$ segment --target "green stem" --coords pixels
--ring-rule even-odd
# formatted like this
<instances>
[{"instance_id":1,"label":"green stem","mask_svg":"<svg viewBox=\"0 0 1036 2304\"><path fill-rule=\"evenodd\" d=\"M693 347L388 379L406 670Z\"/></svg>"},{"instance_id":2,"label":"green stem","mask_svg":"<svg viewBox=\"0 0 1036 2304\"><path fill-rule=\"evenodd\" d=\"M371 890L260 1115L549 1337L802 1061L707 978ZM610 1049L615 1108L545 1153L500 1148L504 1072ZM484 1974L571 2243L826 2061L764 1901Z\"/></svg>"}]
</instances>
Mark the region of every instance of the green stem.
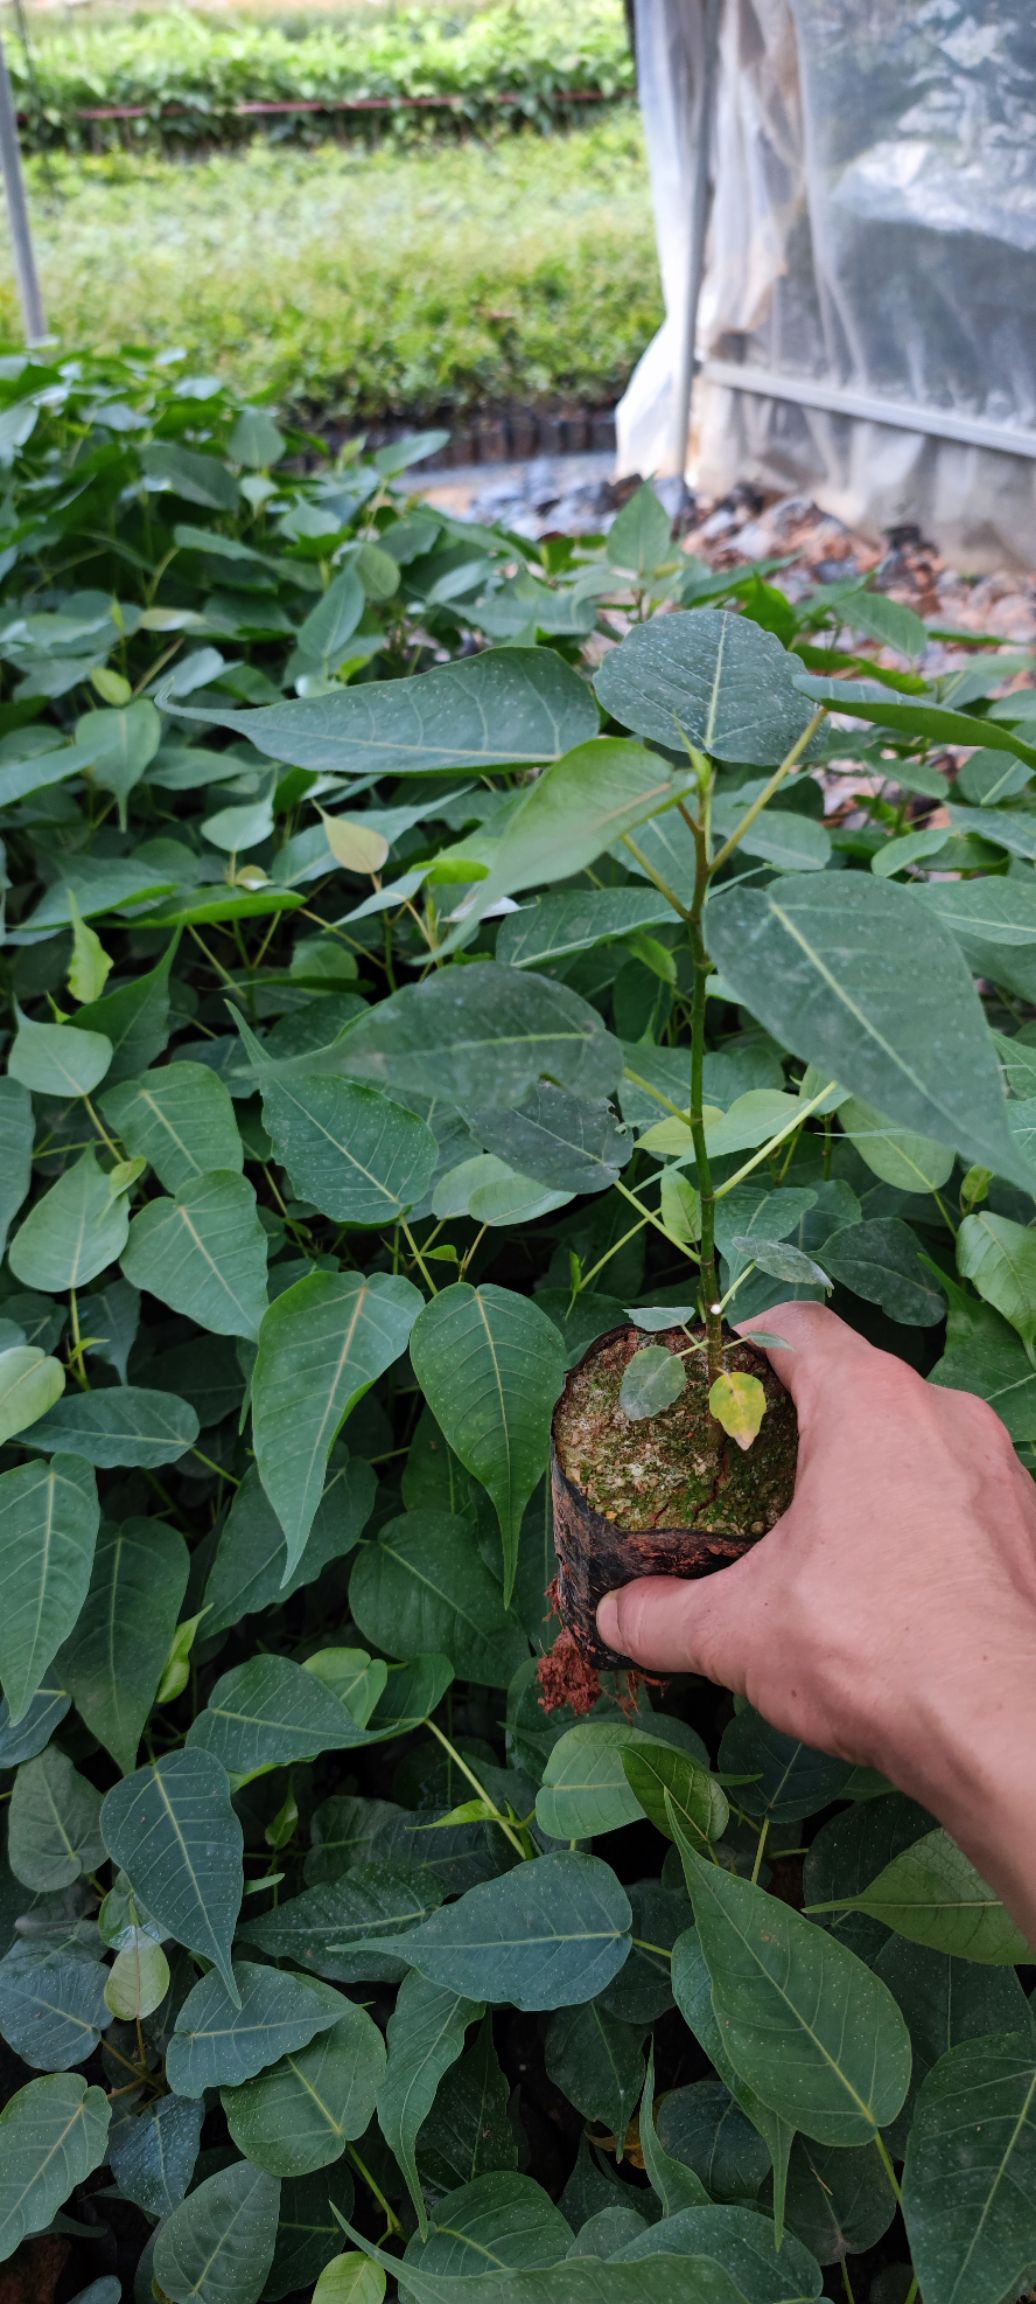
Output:
<instances>
[{"instance_id":1,"label":"green stem","mask_svg":"<svg viewBox=\"0 0 1036 2304\"><path fill-rule=\"evenodd\" d=\"M104 1125L89 1095L83 1095L83 1103L90 1119L107 1149L117 1163L123 1158L118 1145Z\"/></svg>"},{"instance_id":2,"label":"green stem","mask_svg":"<svg viewBox=\"0 0 1036 2304\"><path fill-rule=\"evenodd\" d=\"M751 1875L752 1884L757 1884L761 1870L770 1829L770 1817L765 1817L762 1822L759 1833L757 1847Z\"/></svg>"},{"instance_id":3,"label":"green stem","mask_svg":"<svg viewBox=\"0 0 1036 2304\"><path fill-rule=\"evenodd\" d=\"M699 1306L706 1333L708 1371L711 1385L723 1372L723 1337L715 1243L715 1188L706 1143L703 1082L707 988L711 970L704 932L704 914L710 875L706 794L701 819L689 819L695 840L696 865L694 897L689 922L694 971L691 1060L690 1125L695 1157L695 1178L701 1208Z\"/></svg>"},{"instance_id":4,"label":"green stem","mask_svg":"<svg viewBox=\"0 0 1036 2304\"><path fill-rule=\"evenodd\" d=\"M410 1250L432 1296L438 1293L437 1286L426 1264L420 1248L406 1219L401 1219L401 1228L406 1238Z\"/></svg>"},{"instance_id":5,"label":"green stem","mask_svg":"<svg viewBox=\"0 0 1036 2304\"><path fill-rule=\"evenodd\" d=\"M746 811L744 816L713 859L711 869L713 875L726 863L746 834L786 779L795 770L826 715L827 707L822 705L818 709L756 799Z\"/></svg>"},{"instance_id":6,"label":"green stem","mask_svg":"<svg viewBox=\"0 0 1036 2304\"><path fill-rule=\"evenodd\" d=\"M722 1198L734 1189L778 1148L790 1134L799 1129L806 1120L813 1115L838 1084L830 1079L815 1096L802 1104L793 1117L771 1138L750 1157L735 1174L725 1180L716 1190L716 1199Z\"/></svg>"},{"instance_id":7,"label":"green stem","mask_svg":"<svg viewBox=\"0 0 1036 2304\"><path fill-rule=\"evenodd\" d=\"M905 2300L905 2304L918 2304L919 2295L920 2293L918 2276L915 2274L912 2279L910 2287Z\"/></svg>"},{"instance_id":8,"label":"green stem","mask_svg":"<svg viewBox=\"0 0 1036 2304\"><path fill-rule=\"evenodd\" d=\"M528 1856L529 1851L507 1820L501 1813L478 1777L445 1734L431 1718L426 1718L425 1725L436 1738L478 1795L485 1803L493 1819L501 1828L509 1842L523 1859Z\"/></svg>"},{"instance_id":9,"label":"green stem","mask_svg":"<svg viewBox=\"0 0 1036 2304\"><path fill-rule=\"evenodd\" d=\"M883 2137L876 2129L873 2140L898 2208L902 2209L902 2192L893 2164Z\"/></svg>"},{"instance_id":10,"label":"green stem","mask_svg":"<svg viewBox=\"0 0 1036 2304\"><path fill-rule=\"evenodd\" d=\"M358 2173L385 2216L388 2236L403 2238L403 2227L388 2201L384 2193L354 2145L350 2142L346 2147L347 2156L353 2163Z\"/></svg>"},{"instance_id":11,"label":"green stem","mask_svg":"<svg viewBox=\"0 0 1036 2304\"><path fill-rule=\"evenodd\" d=\"M685 923L690 923L691 913L669 885L656 871L634 840L628 834L623 836L624 844L648 878L678 914Z\"/></svg>"},{"instance_id":12,"label":"green stem","mask_svg":"<svg viewBox=\"0 0 1036 2304\"><path fill-rule=\"evenodd\" d=\"M697 1253L685 1243L677 1239L669 1230L660 1216L646 1208L633 1191L617 1178L614 1187L638 1212L645 1221L649 1223L666 1239L670 1246L686 1256L693 1262L698 1263Z\"/></svg>"}]
</instances>

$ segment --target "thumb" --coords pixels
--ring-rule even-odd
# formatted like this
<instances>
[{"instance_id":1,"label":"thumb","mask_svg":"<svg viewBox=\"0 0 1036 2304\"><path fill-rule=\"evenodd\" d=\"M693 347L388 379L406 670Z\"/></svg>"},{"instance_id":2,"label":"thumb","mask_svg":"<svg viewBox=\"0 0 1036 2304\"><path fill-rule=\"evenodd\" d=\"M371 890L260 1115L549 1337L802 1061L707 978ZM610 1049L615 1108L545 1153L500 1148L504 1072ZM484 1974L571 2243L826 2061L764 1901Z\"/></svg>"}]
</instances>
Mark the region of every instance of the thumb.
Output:
<instances>
[{"instance_id":1,"label":"thumb","mask_svg":"<svg viewBox=\"0 0 1036 2304\"><path fill-rule=\"evenodd\" d=\"M744 1693L746 1673L758 1646L765 1603L758 1562L749 1555L727 1568L693 1580L648 1575L604 1596L597 1610L597 1627L603 1641L648 1671L697 1673L735 1692Z\"/></svg>"}]
</instances>

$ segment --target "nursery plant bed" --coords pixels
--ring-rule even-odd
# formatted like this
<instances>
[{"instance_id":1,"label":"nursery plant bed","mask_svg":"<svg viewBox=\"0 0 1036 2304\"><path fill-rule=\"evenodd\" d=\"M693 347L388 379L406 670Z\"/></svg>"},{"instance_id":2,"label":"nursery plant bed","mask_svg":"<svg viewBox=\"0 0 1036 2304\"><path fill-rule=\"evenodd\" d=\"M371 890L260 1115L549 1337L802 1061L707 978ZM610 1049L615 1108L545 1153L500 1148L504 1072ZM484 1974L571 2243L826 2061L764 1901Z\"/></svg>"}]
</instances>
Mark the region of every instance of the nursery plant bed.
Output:
<instances>
[{"instance_id":1,"label":"nursery plant bed","mask_svg":"<svg viewBox=\"0 0 1036 2304\"><path fill-rule=\"evenodd\" d=\"M717 1425L708 1408L709 1379L704 1351L686 1354L687 1387L673 1404L650 1418L632 1420L619 1404L623 1374L646 1337L632 1325L610 1332L596 1341L569 1376L554 1414L552 1453L554 1528L559 1567L557 1597L560 1614L585 1660L597 1669L627 1666L629 1661L600 1641L596 1628L596 1607L607 1592L644 1575L699 1577L737 1558L772 1527L792 1500L797 1458L797 1422L790 1396L762 1352L742 1341L728 1348L726 1368L759 1377L768 1406L762 1432L745 1451ZM687 1331L677 1326L653 1339L674 1352L686 1351Z\"/></svg>"}]
</instances>

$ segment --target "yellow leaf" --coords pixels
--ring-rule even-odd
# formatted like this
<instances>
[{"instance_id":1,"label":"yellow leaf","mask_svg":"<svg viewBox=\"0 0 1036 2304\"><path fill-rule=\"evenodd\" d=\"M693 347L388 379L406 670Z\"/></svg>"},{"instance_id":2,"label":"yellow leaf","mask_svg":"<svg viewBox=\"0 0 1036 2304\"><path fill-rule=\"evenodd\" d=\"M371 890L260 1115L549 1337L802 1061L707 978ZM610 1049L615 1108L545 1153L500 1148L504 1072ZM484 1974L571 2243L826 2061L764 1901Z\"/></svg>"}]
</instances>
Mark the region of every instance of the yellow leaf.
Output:
<instances>
[{"instance_id":1,"label":"yellow leaf","mask_svg":"<svg viewBox=\"0 0 1036 2304\"><path fill-rule=\"evenodd\" d=\"M763 1385L756 1376L737 1371L730 1371L717 1378L709 1391L709 1410L726 1432L742 1450L747 1450L752 1444L760 1429L767 1405Z\"/></svg>"},{"instance_id":2,"label":"yellow leaf","mask_svg":"<svg viewBox=\"0 0 1036 2304\"><path fill-rule=\"evenodd\" d=\"M389 842L382 834L360 820L333 816L321 809L320 813L328 846L336 862L343 868L353 872L373 875L379 872L389 853Z\"/></svg>"}]
</instances>

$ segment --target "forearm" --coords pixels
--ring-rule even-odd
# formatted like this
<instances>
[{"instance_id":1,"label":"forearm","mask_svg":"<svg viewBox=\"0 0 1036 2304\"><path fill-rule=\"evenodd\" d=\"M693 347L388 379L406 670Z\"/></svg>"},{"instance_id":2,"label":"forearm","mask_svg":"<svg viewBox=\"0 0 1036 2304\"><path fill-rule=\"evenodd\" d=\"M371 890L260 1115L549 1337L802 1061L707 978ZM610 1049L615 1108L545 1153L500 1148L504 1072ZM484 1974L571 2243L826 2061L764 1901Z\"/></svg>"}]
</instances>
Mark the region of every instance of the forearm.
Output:
<instances>
[{"instance_id":1,"label":"forearm","mask_svg":"<svg viewBox=\"0 0 1036 2304\"><path fill-rule=\"evenodd\" d=\"M914 1748L890 1759L889 1771L897 1785L930 1810L1007 1907L1020 1931L1036 1947L1036 1672L1002 1672L981 1686L957 1691L954 1705L920 1704Z\"/></svg>"}]
</instances>

